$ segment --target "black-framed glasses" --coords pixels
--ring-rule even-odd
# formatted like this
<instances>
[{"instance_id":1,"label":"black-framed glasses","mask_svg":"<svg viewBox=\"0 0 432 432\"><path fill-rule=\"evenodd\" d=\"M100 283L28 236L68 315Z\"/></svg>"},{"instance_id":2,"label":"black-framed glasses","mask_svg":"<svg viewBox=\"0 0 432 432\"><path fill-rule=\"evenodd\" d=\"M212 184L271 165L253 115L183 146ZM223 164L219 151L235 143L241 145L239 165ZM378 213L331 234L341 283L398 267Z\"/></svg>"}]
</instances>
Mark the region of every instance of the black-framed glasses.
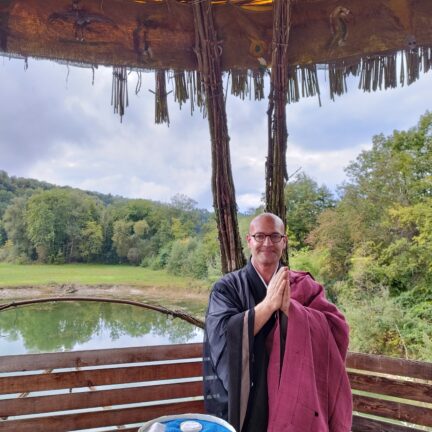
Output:
<instances>
[{"instance_id":1,"label":"black-framed glasses","mask_svg":"<svg viewBox=\"0 0 432 432\"><path fill-rule=\"evenodd\" d=\"M250 236L254 238L258 243L264 243L266 238L269 237L272 243L279 243L286 236L276 232L275 233L267 234L262 233L250 234Z\"/></svg>"}]
</instances>

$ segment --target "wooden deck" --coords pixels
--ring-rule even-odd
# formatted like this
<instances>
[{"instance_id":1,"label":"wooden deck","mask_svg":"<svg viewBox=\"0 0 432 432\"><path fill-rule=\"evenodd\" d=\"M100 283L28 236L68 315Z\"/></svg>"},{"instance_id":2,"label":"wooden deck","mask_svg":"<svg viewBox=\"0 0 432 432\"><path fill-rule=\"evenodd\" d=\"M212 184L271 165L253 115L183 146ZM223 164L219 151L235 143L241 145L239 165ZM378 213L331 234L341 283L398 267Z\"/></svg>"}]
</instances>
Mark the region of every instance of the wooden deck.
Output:
<instances>
[{"instance_id":1,"label":"wooden deck","mask_svg":"<svg viewBox=\"0 0 432 432\"><path fill-rule=\"evenodd\" d=\"M204 412L202 393L202 344L173 345L44 354L34 354L2 357L0 361L0 431L10 432L43 431L69 431L104 427L108 430L136 431L138 424L161 415L193 412L198 413ZM350 353L347 362L350 379L354 394L354 407L355 411L353 432L403 432L421 430L413 425L432 427L432 363L410 361L379 356ZM363 416L371 414L378 417L372 419ZM399 424L391 424L388 420L398 420ZM410 422L410 427L400 422Z\"/></svg>"}]
</instances>

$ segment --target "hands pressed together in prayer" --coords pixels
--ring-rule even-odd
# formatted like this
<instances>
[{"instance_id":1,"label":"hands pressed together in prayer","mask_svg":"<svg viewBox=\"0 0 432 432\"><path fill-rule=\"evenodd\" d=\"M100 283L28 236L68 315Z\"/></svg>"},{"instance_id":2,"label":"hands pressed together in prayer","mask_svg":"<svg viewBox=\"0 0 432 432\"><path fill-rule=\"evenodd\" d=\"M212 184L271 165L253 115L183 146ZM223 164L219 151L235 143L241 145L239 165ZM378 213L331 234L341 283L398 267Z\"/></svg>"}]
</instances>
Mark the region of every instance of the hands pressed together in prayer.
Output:
<instances>
[{"instance_id":1,"label":"hands pressed together in prayer","mask_svg":"<svg viewBox=\"0 0 432 432\"><path fill-rule=\"evenodd\" d=\"M266 296L262 302L255 307L255 317L254 334L258 333L274 312L280 310L288 317L291 295L289 277L289 271L287 267L281 267L276 274L271 280L268 286Z\"/></svg>"},{"instance_id":2,"label":"hands pressed together in prayer","mask_svg":"<svg viewBox=\"0 0 432 432\"><path fill-rule=\"evenodd\" d=\"M267 294L263 301L267 303L269 307L272 311L272 313L280 309L284 312L287 317L290 303L290 291L289 272L287 267L281 267L276 274L272 279L269 284L267 290Z\"/></svg>"}]
</instances>

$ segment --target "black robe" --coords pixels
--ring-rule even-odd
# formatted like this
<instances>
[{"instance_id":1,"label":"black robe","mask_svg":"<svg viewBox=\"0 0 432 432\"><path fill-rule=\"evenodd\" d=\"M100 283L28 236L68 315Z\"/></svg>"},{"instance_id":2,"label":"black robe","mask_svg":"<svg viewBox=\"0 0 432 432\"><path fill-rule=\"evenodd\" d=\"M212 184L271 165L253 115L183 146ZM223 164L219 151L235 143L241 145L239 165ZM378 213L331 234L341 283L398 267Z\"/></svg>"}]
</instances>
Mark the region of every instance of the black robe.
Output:
<instances>
[{"instance_id":1,"label":"black robe","mask_svg":"<svg viewBox=\"0 0 432 432\"><path fill-rule=\"evenodd\" d=\"M226 275L214 285L210 296L206 319L204 343L204 396L207 413L226 419L237 431L258 432L266 432L268 419L267 375L268 355L265 347L266 339L274 324L276 318L272 317L254 337L254 307L263 300L266 294L266 288L250 261L244 268Z\"/></svg>"}]
</instances>

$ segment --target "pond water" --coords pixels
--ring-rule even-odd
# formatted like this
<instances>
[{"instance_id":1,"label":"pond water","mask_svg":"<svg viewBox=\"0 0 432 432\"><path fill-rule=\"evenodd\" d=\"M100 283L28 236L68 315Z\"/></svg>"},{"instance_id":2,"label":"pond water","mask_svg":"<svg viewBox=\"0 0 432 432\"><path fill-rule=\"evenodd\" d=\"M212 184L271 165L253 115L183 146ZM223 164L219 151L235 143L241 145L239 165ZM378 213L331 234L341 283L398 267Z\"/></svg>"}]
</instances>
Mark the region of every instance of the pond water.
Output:
<instances>
[{"instance_id":1,"label":"pond water","mask_svg":"<svg viewBox=\"0 0 432 432\"><path fill-rule=\"evenodd\" d=\"M34 305L6 310L0 312L0 355L7 355L31 353L85 350L182 343L202 341L202 330L178 318L174 319L164 314L139 307L112 303L84 302L60 302Z\"/></svg>"}]
</instances>

